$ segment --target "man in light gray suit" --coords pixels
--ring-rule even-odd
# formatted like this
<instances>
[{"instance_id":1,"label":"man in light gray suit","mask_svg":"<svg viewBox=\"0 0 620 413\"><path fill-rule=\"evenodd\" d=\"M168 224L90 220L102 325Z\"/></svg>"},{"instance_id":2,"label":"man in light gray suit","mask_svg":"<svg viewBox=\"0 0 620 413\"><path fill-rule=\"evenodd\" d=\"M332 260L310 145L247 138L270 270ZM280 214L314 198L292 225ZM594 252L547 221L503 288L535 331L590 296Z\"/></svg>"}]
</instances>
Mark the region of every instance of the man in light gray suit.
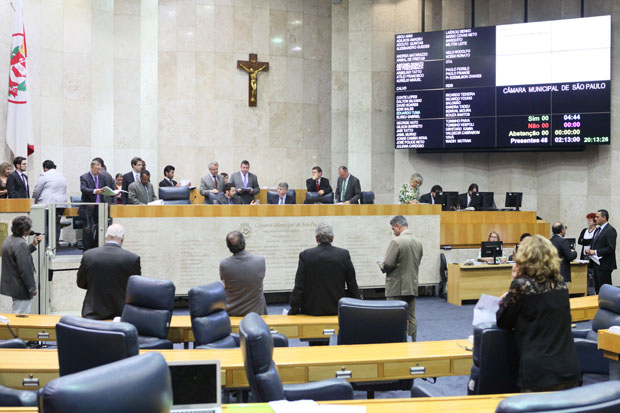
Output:
<instances>
[{"instance_id":1,"label":"man in light gray suit","mask_svg":"<svg viewBox=\"0 0 620 413\"><path fill-rule=\"evenodd\" d=\"M32 222L30 218L26 216L19 216L12 221L11 230L12 234L6 238L2 246L2 258L0 288L0 294L12 297L12 313L21 314L27 314L31 313L31 300L37 293L37 288L34 276L35 270L32 255L41 239L41 235L35 235L32 245L28 245L25 237L29 235L32 227Z\"/></svg>"},{"instance_id":2,"label":"man in light gray suit","mask_svg":"<svg viewBox=\"0 0 620 413\"><path fill-rule=\"evenodd\" d=\"M48 205L51 203L67 203L67 184L66 180L62 174L56 170L56 166L53 161L47 160L43 162L43 172L37 179L33 193L33 198L35 199L35 203Z\"/></svg>"},{"instance_id":3,"label":"man in light gray suit","mask_svg":"<svg viewBox=\"0 0 620 413\"><path fill-rule=\"evenodd\" d=\"M210 162L208 166L209 174L203 177L202 177L200 185L200 194L205 197L204 204L213 204L215 199L220 196L219 194L224 192L225 180L223 176L218 174L219 166L217 162Z\"/></svg>"},{"instance_id":4,"label":"man in light gray suit","mask_svg":"<svg viewBox=\"0 0 620 413\"><path fill-rule=\"evenodd\" d=\"M418 273L419 267L423 254L423 246L413 235L409 230L407 221L405 217L400 215L392 218L390 222L394 234L396 238L392 240L387 250L384 261L380 265L381 271L386 273L386 280L385 295L388 300L401 300L407 302L409 307L408 312L408 334L412 337L412 341L416 341L417 325L415 314L415 300L418 293Z\"/></svg>"},{"instance_id":5,"label":"man in light gray suit","mask_svg":"<svg viewBox=\"0 0 620 413\"><path fill-rule=\"evenodd\" d=\"M137 181L130 184L128 188L128 198L129 204L147 204L157 199L153 186L150 181L150 172L147 170L142 170L140 173L140 182Z\"/></svg>"},{"instance_id":6,"label":"man in light gray suit","mask_svg":"<svg viewBox=\"0 0 620 413\"><path fill-rule=\"evenodd\" d=\"M231 175L230 182L235 186L237 193L241 198L244 204L249 204L254 200L254 195L258 194L260 190L256 175L249 172L250 166L249 161L243 160L240 167L240 171L236 172Z\"/></svg>"},{"instance_id":7,"label":"man in light gray suit","mask_svg":"<svg viewBox=\"0 0 620 413\"><path fill-rule=\"evenodd\" d=\"M224 259L219 263L220 277L225 287L226 293L226 310L230 316L244 316L252 311L260 314L267 314L266 302L263 292L263 282L265 275L265 257L248 253L245 249L245 239L242 233L238 231L232 231L226 235L226 242L232 256Z\"/></svg>"}]
</instances>

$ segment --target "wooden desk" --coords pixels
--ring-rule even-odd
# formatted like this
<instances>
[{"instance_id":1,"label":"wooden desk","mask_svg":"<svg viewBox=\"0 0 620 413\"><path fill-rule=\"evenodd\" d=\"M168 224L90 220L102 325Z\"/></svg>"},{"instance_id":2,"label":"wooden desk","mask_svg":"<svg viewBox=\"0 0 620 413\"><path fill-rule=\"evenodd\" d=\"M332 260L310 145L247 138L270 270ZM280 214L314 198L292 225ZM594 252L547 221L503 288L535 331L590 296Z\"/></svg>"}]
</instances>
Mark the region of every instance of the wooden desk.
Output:
<instances>
[{"instance_id":1,"label":"wooden desk","mask_svg":"<svg viewBox=\"0 0 620 413\"><path fill-rule=\"evenodd\" d=\"M573 322L577 322L589 320L593 319L599 307L598 304L598 295L592 295L594 296L575 297L570 299L571 318Z\"/></svg>"},{"instance_id":2,"label":"wooden desk","mask_svg":"<svg viewBox=\"0 0 620 413\"><path fill-rule=\"evenodd\" d=\"M338 316L322 316L321 317L302 315L289 316L283 315L267 315L262 317L272 330L284 334L289 338L324 338L338 333ZM1 314L9 319L9 325L13 331L19 338L32 341L56 341L55 327L62 316L58 315L40 315L34 314L27 317L18 317L13 314ZM190 316L172 316L168 339L174 342L191 342L195 341L192 329ZM6 324L0 323L0 339L9 339L13 337ZM231 317L232 331L237 333L242 317Z\"/></svg>"},{"instance_id":3,"label":"wooden desk","mask_svg":"<svg viewBox=\"0 0 620 413\"><path fill-rule=\"evenodd\" d=\"M31 204L33 200L29 198L25 198L23 199L0 199L0 213L16 213L20 212L29 213Z\"/></svg>"},{"instance_id":4,"label":"wooden desk","mask_svg":"<svg viewBox=\"0 0 620 413\"><path fill-rule=\"evenodd\" d=\"M366 413L400 413L405 412L428 413L452 413L456 412L465 413L482 413L486 412L490 413L494 412L500 402L511 394L497 394L495 395L465 396L441 397L406 399L390 399L356 400L339 401L317 402L320 404L335 405L366 406ZM0 413L38 413L37 407L0 407ZM228 413L228 405L222 405L222 413Z\"/></svg>"},{"instance_id":5,"label":"wooden desk","mask_svg":"<svg viewBox=\"0 0 620 413\"><path fill-rule=\"evenodd\" d=\"M448 264L448 273L447 300L450 304L461 305L463 300L477 300L482 293L499 297L504 293L508 291L511 281L511 274L512 264L487 265L489 264L476 265ZM578 262L571 262L571 273L572 281L569 285L569 293L587 295L587 264L582 264Z\"/></svg>"},{"instance_id":6,"label":"wooden desk","mask_svg":"<svg viewBox=\"0 0 620 413\"><path fill-rule=\"evenodd\" d=\"M603 354L605 358L609 359L609 380L620 380L620 335L610 333L608 330L598 330L598 349L603 350Z\"/></svg>"},{"instance_id":7,"label":"wooden desk","mask_svg":"<svg viewBox=\"0 0 620 413\"><path fill-rule=\"evenodd\" d=\"M278 368L283 383L299 383L322 380L335 377L336 372L349 372L349 381L380 381L412 378L463 375L469 374L472 363L471 351L464 349L470 346L467 340L428 341L427 342L317 347L295 347L274 349L274 360ZM22 349L0 349L0 385L16 388L38 388L58 376L58 358L56 350ZM244 388L248 387L241 351L237 348L220 350L159 350L167 360L193 360L220 359L222 372L222 386L228 388ZM24 380L32 379L32 386L24 386Z\"/></svg>"}]
</instances>

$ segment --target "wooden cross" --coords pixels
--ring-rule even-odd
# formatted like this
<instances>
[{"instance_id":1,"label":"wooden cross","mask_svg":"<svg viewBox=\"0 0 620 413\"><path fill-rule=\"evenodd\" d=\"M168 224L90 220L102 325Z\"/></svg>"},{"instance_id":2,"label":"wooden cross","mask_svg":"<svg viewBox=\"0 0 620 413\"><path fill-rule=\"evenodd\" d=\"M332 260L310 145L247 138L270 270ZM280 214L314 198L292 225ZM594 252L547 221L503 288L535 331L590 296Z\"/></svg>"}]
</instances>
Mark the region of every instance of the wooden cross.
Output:
<instances>
[{"instance_id":1,"label":"wooden cross","mask_svg":"<svg viewBox=\"0 0 620 413\"><path fill-rule=\"evenodd\" d=\"M248 105L251 107L257 107L257 76L259 72L269 70L269 62L257 62L257 54L249 53L249 61L237 61L237 68L243 70L247 72L249 76L249 88Z\"/></svg>"}]
</instances>

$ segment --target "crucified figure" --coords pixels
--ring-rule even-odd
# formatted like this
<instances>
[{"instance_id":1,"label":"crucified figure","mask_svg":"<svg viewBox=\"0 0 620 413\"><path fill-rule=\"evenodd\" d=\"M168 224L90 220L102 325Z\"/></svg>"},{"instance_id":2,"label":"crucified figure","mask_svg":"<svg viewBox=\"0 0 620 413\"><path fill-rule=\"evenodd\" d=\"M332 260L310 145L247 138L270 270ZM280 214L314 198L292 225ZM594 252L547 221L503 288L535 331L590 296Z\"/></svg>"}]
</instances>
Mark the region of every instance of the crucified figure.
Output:
<instances>
[{"instance_id":1,"label":"crucified figure","mask_svg":"<svg viewBox=\"0 0 620 413\"><path fill-rule=\"evenodd\" d=\"M250 85L252 90L251 95L251 102L255 102L256 100L257 84L257 76L258 72L262 71L267 65L266 64L261 67L257 69L247 67L241 63L239 63L239 64L243 69L249 73L250 77Z\"/></svg>"}]
</instances>

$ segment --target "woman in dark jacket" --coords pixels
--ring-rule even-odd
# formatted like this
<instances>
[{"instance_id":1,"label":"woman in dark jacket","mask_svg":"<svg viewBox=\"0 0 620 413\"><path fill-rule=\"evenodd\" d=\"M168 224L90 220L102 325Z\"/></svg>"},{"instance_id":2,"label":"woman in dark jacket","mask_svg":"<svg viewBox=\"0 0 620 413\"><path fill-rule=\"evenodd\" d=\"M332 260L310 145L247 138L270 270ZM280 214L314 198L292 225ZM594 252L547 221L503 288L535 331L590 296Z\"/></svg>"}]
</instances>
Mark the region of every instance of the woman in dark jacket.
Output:
<instances>
[{"instance_id":1,"label":"woman in dark jacket","mask_svg":"<svg viewBox=\"0 0 620 413\"><path fill-rule=\"evenodd\" d=\"M580 368L571 331L571 320L568 288L560 273L560 261L556 249L550 241L539 235L524 238L520 245L513 268L513 280L507 293L502 297L497 316L497 323L500 328L514 329L514 335L519 355L519 385L522 391L548 391L565 389L578 386L580 379Z\"/></svg>"}]
</instances>

